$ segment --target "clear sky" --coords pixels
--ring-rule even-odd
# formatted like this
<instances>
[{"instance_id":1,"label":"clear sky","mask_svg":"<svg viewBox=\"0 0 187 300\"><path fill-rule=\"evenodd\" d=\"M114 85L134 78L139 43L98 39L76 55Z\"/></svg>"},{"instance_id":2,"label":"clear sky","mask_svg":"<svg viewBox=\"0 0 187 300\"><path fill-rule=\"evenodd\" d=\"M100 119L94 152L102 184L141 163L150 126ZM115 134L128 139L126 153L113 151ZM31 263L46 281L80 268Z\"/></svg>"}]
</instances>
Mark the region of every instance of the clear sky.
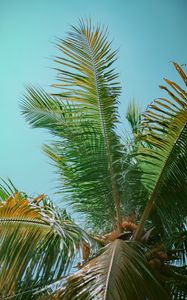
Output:
<instances>
[{"instance_id":1,"label":"clear sky","mask_svg":"<svg viewBox=\"0 0 187 300\"><path fill-rule=\"evenodd\" d=\"M46 193L56 200L54 193L57 182L54 169L41 151L41 145L51 138L49 134L41 130L31 129L20 114L19 104L25 90L25 85L31 84L35 86L44 88L49 90L49 85L55 81L55 72L50 68L54 65L51 60L56 53L53 43L56 37L64 37L69 28L69 24L75 24L80 17L91 17L94 22L98 22L108 25L113 41L114 48L119 48L119 59L116 65L123 87L120 110L123 117L128 103L133 97L144 108L152 99L161 95L158 85L162 83L163 76L176 81L176 76L170 62L174 60L180 64L187 63L187 0L65 0L0 0L0 113L0 177L6 178L10 177L17 187L31 194L38 193Z\"/></svg>"}]
</instances>

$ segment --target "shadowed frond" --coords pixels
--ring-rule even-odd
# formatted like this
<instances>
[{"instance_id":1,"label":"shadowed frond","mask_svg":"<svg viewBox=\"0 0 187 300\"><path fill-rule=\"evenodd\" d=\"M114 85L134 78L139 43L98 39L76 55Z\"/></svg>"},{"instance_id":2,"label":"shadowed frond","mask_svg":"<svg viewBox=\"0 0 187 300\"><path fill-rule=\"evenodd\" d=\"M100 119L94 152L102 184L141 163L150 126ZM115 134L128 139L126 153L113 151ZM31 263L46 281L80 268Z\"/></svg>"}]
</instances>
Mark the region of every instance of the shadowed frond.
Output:
<instances>
[{"instance_id":1,"label":"shadowed frond","mask_svg":"<svg viewBox=\"0 0 187 300\"><path fill-rule=\"evenodd\" d=\"M145 259L140 245L132 242L127 242L117 239L105 248L104 252L89 262L78 272L67 279L65 285L50 298L51 299L84 300L91 299L114 300L127 300L131 299L136 300L153 299L151 300L164 299L169 299L166 293L158 282Z\"/></svg>"}]
</instances>

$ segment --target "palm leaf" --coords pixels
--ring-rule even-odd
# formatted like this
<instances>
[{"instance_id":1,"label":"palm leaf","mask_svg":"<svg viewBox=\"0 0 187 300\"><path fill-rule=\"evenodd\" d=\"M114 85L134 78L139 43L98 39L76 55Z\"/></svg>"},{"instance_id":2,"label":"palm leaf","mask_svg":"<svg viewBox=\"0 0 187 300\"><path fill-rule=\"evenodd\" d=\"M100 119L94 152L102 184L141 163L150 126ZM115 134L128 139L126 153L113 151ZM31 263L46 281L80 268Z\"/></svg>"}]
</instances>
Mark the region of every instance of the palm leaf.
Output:
<instances>
[{"instance_id":1,"label":"palm leaf","mask_svg":"<svg viewBox=\"0 0 187 300\"><path fill-rule=\"evenodd\" d=\"M70 127L70 135L72 143L72 133L71 129L75 130L74 135L78 132L80 136L82 132L81 126L87 127L87 133L89 128L95 133L83 136L84 153L89 153L92 146L99 140L101 148L96 153L101 155L99 159L100 165L104 155L105 179L111 184L107 184L107 194L105 191L107 183L103 184L103 190L101 194L100 202L103 201L103 194L107 195L108 203L105 207L105 212L110 205L110 217L116 212L119 230L121 226L121 216L120 212L121 194L121 190L119 184L119 175L121 171L120 159L121 155L120 151L121 147L119 139L115 132L115 128L118 120L117 105L118 107L118 97L120 93L120 85L115 80L117 76L111 67L115 59L116 52L110 51L110 44L107 40L107 31L99 26L95 27L89 22L80 21L79 27L73 27L71 32L68 33L68 37L64 40L59 40L58 48L64 55L56 58L59 83L54 86L63 90L49 100L46 94L30 89L28 94L22 104L22 110L27 120L32 126L37 127L49 128L56 135L67 139L67 130L65 134L66 127L62 121L63 116L67 120ZM91 160L82 161L82 165L88 166L89 171L95 158L90 155ZM82 151L82 148L71 153L71 157L76 161L78 152ZM88 185L90 173L89 172L86 176ZM86 142L91 136L91 143ZM98 175L97 184L101 183ZM80 182L82 189L84 188L82 182ZM70 101L64 106L66 100ZM75 148L78 149L78 143ZM64 177L67 177L67 171ZM58 125L56 123L58 117ZM98 192L96 188L95 194ZM71 114L68 110L71 109ZM62 175L63 171L61 167Z\"/></svg>"},{"instance_id":2,"label":"palm leaf","mask_svg":"<svg viewBox=\"0 0 187 300\"><path fill-rule=\"evenodd\" d=\"M32 200L23 199L18 192L14 197L10 197L5 201L0 201L0 291L2 299L36 299L38 292L54 282L59 280L69 273L71 266L74 261L75 255L83 242L88 240L85 233L81 230L71 221L60 218L60 214L51 207L46 201L43 195ZM38 205L44 198L44 207Z\"/></svg>"},{"instance_id":3,"label":"palm leaf","mask_svg":"<svg viewBox=\"0 0 187 300\"><path fill-rule=\"evenodd\" d=\"M141 199L142 205L146 200L147 203L135 236L136 240L140 238L144 225L154 207L154 209L162 221L163 229L168 232L172 232L185 230L185 226L187 211L187 204L186 199L187 191L186 187L187 153L187 93L175 83L165 79L165 80L174 91L172 93L167 87L161 86L170 96L170 100L163 98L154 101L149 107L145 114L141 125L143 130L143 135L140 140L145 143L138 151L137 155L138 163L138 169L136 169L136 180L141 182L148 192L148 199ZM184 73L178 65L173 64L182 76L184 82L187 80ZM145 147L146 143L150 147Z\"/></svg>"},{"instance_id":4,"label":"palm leaf","mask_svg":"<svg viewBox=\"0 0 187 300\"><path fill-rule=\"evenodd\" d=\"M49 299L65 299L70 300L83 299L87 300L88 299L127 300L131 299L135 300L152 299L169 299L167 294L158 282L145 259L140 245L133 242L126 242L118 239L107 246L103 253L92 260L79 271L67 279L66 284Z\"/></svg>"},{"instance_id":5,"label":"palm leaf","mask_svg":"<svg viewBox=\"0 0 187 300\"><path fill-rule=\"evenodd\" d=\"M51 159L56 167L60 178L60 183L58 190L64 194L64 200L70 202L76 212L82 212L86 213L90 221L97 227L102 228L103 224L102 216L111 225L111 218L115 219L112 213L114 206L111 197L111 188L108 179L109 174L106 154L104 147L103 140L99 131L94 127L93 122L84 115L81 107L74 104L64 103L56 98L50 96L43 91L37 91L30 88L25 105L25 110L28 120L33 119L35 127L43 127L45 122L45 128L49 129L52 134L58 137L58 140L53 142L50 146L46 145L43 150ZM95 207L99 207L98 215L95 214ZM107 211L111 211L110 215ZM27 108L28 116L26 112ZM102 225L100 223L102 219Z\"/></svg>"},{"instance_id":6,"label":"palm leaf","mask_svg":"<svg viewBox=\"0 0 187 300\"><path fill-rule=\"evenodd\" d=\"M0 200L3 201L1 200L5 200L10 196L12 196L17 192L19 191L17 189L9 178L6 181L2 178L0 178L1 181L0 186Z\"/></svg>"},{"instance_id":7,"label":"palm leaf","mask_svg":"<svg viewBox=\"0 0 187 300\"><path fill-rule=\"evenodd\" d=\"M134 100L130 102L127 109L126 118L128 121L130 125L134 138L136 138L136 135L139 133L140 125L141 118L140 109L139 107Z\"/></svg>"}]
</instances>

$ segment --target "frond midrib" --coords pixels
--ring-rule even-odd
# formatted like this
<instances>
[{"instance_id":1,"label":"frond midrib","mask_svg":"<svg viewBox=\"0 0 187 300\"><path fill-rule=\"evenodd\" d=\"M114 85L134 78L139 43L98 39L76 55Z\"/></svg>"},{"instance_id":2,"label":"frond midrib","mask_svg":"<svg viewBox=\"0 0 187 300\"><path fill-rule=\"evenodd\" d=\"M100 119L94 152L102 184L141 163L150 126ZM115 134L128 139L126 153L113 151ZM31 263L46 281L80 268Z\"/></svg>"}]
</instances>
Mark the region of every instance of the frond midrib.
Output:
<instances>
[{"instance_id":1,"label":"frond midrib","mask_svg":"<svg viewBox=\"0 0 187 300\"><path fill-rule=\"evenodd\" d=\"M116 251L117 245L118 245L116 241L114 242L116 243L114 249L112 250L112 254L110 263L109 268L107 275L106 282L105 293L103 297L103 300L107 300L108 286L110 278L110 276L112 269L113 264Z\"/></svg>"},{"instance_id":2,"label":"frond midrib","mask_svg":"<svg viewBox=\"0 0 187 300\"><path fill-rule=\"evenodd\" d=\"M0 224L7 223L21 223L26 224L37 225L44 226L50 228L50 225L44 222L44 221L29 219L31 218L26 219L28 218L15 217L13 218L9 217L11 218L6 217L8 218L0 218Z\"/></svg>"}]
</instances>

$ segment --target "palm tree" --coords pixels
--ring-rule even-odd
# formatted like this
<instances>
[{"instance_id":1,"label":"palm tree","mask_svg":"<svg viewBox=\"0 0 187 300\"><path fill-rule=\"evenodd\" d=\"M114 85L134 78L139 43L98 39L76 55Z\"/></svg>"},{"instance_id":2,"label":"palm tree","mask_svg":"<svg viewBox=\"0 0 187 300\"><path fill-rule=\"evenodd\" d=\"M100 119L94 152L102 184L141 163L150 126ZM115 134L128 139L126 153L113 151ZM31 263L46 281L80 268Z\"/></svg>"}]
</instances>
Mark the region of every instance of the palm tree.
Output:
<instances>
[{"instance_id":1,"label":"palm tree","mask_svg":"<svg viewBox=\"0 0 187 300\"><path fill-rule=\"evenodd\" d=\"M43 290L44 297L39 299L101 299L114 300L177 299L185 299L187 291L186 260L187 237L186 230L187 203L186 198L187 158L187 94L177 83L164 79L169 87L161 86L167 93L169 97L155 100L141 116L134 103L129 106L127 118L132 128L132 134L130 143L123 142L118 133L119 114L118 110L121 87L113 67L116 57L116 51L112 51L107 30L99 26L94 27L90 21L81 21L77 27L72 27L66 39L58 41L59 56L55 58L57 74L56 93L50 94L44 91L29 87L21 105L22 113L33 128L47 128L54 137L50 145L45 145L43 149L55 165L59 176L59 185L58 190L73 210L84 216L88 235L71 221L67 225L63 218L55 218L55 209L53 208L53 222L55 226L51 226L51 215L41 206L36 205L37 200L29 200L28 206L35 204L41 215L41 231L43 222L47 222L48 229L54 238L55 228L56 224L59 242L63 245L62 250L52 242L51 257L55 260L50 266L44 258L47 252L44 246L48 245L48 234L44 233L44 238L40 235L37 241L33 240L37 232L30 228L33 223L18 233L20 237L14 236L14 242L18 239L23 250L22 257L28 256L27 271L31 263L34 244L38 241L44 251L42 256L37 257L35 271L30 278L34 287L38 288L38 294L30 293L36 300ZM78 247L82 250L84 259L79 266L80 270L67 277L70 265ZM187 76L177 64L173 63L183 82L187 86ZM23 243L25 231L33 236L32 243L28 239L29 252ZM23 291L28 278L22 270L19 288ZM15 268L9 272L12 277L19 273L18 265L12 263ZM17 193L13 200L3 200L11 207L8 211L12 211L13 204L8 204L12 201L17 205ZM6 243L12 243L8 234L6 227ZM16 233L16 222L10 222ZM37 263L42 269L40 274ZM18 280L14 278L14 285ZM59 282L52 286L52 282ZM43 289L37 287L42 285Z\"/></svg>"}]
</instances>

